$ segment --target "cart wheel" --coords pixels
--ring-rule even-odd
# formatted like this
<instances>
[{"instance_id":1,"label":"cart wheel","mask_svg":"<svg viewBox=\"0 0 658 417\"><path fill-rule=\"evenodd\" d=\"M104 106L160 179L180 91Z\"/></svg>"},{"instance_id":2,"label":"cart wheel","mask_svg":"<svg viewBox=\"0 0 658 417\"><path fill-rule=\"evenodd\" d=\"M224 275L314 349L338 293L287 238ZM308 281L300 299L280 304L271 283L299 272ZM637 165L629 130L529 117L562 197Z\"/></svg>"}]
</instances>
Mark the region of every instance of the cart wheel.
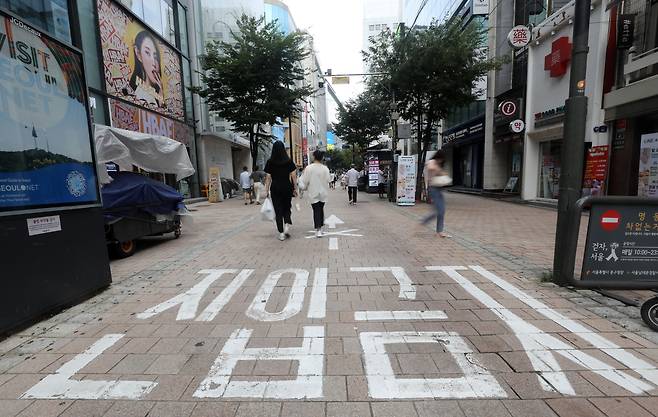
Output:
<instances>
[{"instance_id":1,"label":"cart wheel","mask_svg":"<svg viewBox=\"0 0 658 417\"><path fill-rule=\"evenodd\" d=\"M658 331L658 297L653 297L655 298L650 299L643 303L641 307L641 316L645 323L654 331Z\"/></svg>"},{"instance_id":2,"label":"cart wheel","mask_svg":"<svg viewBox=\"0 0 658 417\"><path fill-rule=\"evenodd\" d=\"M114 246L114 251L118 258L126 258L131 256L135 253L137 245L135 240L130 240L123 242L117 242Z\"/></svg>"}]
</instances>

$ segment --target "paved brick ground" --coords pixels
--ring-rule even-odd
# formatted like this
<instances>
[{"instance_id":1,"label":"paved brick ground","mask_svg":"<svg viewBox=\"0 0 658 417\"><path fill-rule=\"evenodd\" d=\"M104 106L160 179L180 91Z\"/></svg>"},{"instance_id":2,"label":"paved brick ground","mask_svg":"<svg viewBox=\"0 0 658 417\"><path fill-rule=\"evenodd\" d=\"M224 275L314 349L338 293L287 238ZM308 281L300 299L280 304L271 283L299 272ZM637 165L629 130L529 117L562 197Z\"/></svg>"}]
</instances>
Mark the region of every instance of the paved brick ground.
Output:
<instances>
[{"instance_id":1,"label":"paved brick ground","mask_svg":"<svg viewBox=\"0 0 658 417\"><path fill-rule=\"evenodd\" d=\"M321 239L305 239L312 227L309 208L294 214L293 239L277 242L272 225L259 220L257 206L243 206L241 200L194 206L194 220L180 239L144 241L139 252L129 259L112 261L114 285L102 294L0 342L0 416L376 416L650 416L658 412L658 339L640 321L636 310L587 290L578 292L539 282L541 271L550 267L555 214L551 211L460 195L448 195L447 228L456 238L444 241L417 221L430 207L399 208L362 193L359 207L348 207L342 192L336 190L326 211L345 221L329 232L342 233ZM287 268L299 268L297 279L292 273L283 274L276 285L263 285L271 272ZM141 381L149 389L125 389L125 381ZM171 309L143 314L172 298ZM426 266L465 266L444 271L428 271ZM236 270L214 280L209 270ZM326 304L322 302L322 276L326 267ZM329 250L330 237L336 238L338 250ZM182 300L181 294L189 294L183 308L175 303ZM295 388L293 384L300 374L305 380ZM113 381L97 389L98 381ZM311 399L298 400L304 391Z\"/></svg>"}]
</instances>

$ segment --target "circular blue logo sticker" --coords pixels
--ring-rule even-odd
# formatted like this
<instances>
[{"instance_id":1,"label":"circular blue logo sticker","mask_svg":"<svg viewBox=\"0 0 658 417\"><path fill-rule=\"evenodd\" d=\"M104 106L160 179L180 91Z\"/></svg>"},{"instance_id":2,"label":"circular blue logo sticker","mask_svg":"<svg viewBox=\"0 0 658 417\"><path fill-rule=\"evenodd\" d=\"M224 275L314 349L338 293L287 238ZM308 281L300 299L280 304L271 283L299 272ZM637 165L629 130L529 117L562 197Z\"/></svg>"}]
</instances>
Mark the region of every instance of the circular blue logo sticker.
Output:
<instances>
[{"instance_id":1,"label":"circular blue logo sticker","mask_svg":"<svg viewBox=\"0 0 658 417\"><path fill-rule=\"evenodd\" d=\"M87 181L83 174L77 171L71 171L67 176L66 181L68 190L71 195L75 197L81 197L86 193L87 189Z\"/></svg>"}]
</instances>

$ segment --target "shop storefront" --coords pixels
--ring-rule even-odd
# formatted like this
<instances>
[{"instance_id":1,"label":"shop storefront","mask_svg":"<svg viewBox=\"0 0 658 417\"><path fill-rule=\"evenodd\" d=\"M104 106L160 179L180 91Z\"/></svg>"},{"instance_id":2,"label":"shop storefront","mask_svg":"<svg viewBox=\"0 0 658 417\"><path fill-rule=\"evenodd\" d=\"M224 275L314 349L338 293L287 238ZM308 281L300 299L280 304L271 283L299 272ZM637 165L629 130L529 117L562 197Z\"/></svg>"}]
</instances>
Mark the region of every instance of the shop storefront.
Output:
<instances>
[{"instance_id":1,"label":"shop storefront","mask_svg":"<svg viewBox=\"0 0 658 417\"><path fill-rule=\"evenodd\" d=\"M442 149L449 151L452 156L451 161L453 181L453 186L475 189L482 189L483 185L484 143L484 115L468 122L444 131L443 134Z\"/></svg>"},{"instance_id":2,"label":"shop storefront","mask_svg":"<svg viewBox=\"0 0 658 417\"><path fill-rule=\"evenodd\" d=\"M513 132L510 124L516 120L523 120L524 116L523 105L523 100L515 97L509 98L502 97L497 100L496 110L494 112L494 153L496 157L504 166L504 172L506 180L504 191L512 193L518 193L521 188L523 147L523 140L524 132L517 133Z\"/></svg>"},{"instance_id":3,"label":"shop storefront","mask_svg":"<svg viewBox=\"0 0 658 417\"><path fill-rule=\"evenodd\" d=\"M604 99L605 118L613 132L611 147L611 158L609 188L609 193L613 195L635 195L654 198L658 197L658 64L658 3L635 0L630 0L622 7L613 7L611 20L617 22L617 34L609 39L611 47L609 76L616 86L606 93Z\"/></svg>"},{"instance_id":4,"label":"shop storefront","mask_svg":"<svg viewBox=\"0 0 658 417\"><path fill-rule=\"evenodd\" d=\"M524 200L555 200L559 198L559 183L562 168L565 112L565 102L569 95L569 79L573 26L568 23L573 17L574 5L573 0L533 29L533 42L529 45L528 60L528 79L525 112L526 131L523 144L522 181L521 193ZM584 193L602 193L605 189L599 168L602 164L607 167L607 160L601 161L602 156L608 157L609 132L603 118L602 106L607 30L599 24L591 24L590 28L586 86L585 93L588 99L588 111L585 123L585 151L595 146L597 151L591 155L585 152L583 166L590 164L589 176L583 187ZM591 21L596 22L603 21L608 14L600 4L592 4Z\"/></svg>"}]
</instances>

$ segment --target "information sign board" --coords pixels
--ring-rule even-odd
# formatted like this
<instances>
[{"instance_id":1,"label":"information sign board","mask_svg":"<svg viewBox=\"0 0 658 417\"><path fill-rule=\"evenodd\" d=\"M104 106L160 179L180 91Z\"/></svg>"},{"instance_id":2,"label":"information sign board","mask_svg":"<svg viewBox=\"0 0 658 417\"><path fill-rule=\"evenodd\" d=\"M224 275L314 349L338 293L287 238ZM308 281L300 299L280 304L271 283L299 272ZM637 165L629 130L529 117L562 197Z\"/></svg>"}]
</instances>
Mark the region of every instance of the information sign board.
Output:
<instances>
[{"instance_id":1,"label":"information sign board","mask_svg":"<svg viewBox=\"0 0 658 417\"><path fill-rule=\"evenodd\" d=\"M647 204L632 205L594 204L591 210L581 280L590 282L595 281L658 281L658 206Z\"/></svg>"}]
</instances>

